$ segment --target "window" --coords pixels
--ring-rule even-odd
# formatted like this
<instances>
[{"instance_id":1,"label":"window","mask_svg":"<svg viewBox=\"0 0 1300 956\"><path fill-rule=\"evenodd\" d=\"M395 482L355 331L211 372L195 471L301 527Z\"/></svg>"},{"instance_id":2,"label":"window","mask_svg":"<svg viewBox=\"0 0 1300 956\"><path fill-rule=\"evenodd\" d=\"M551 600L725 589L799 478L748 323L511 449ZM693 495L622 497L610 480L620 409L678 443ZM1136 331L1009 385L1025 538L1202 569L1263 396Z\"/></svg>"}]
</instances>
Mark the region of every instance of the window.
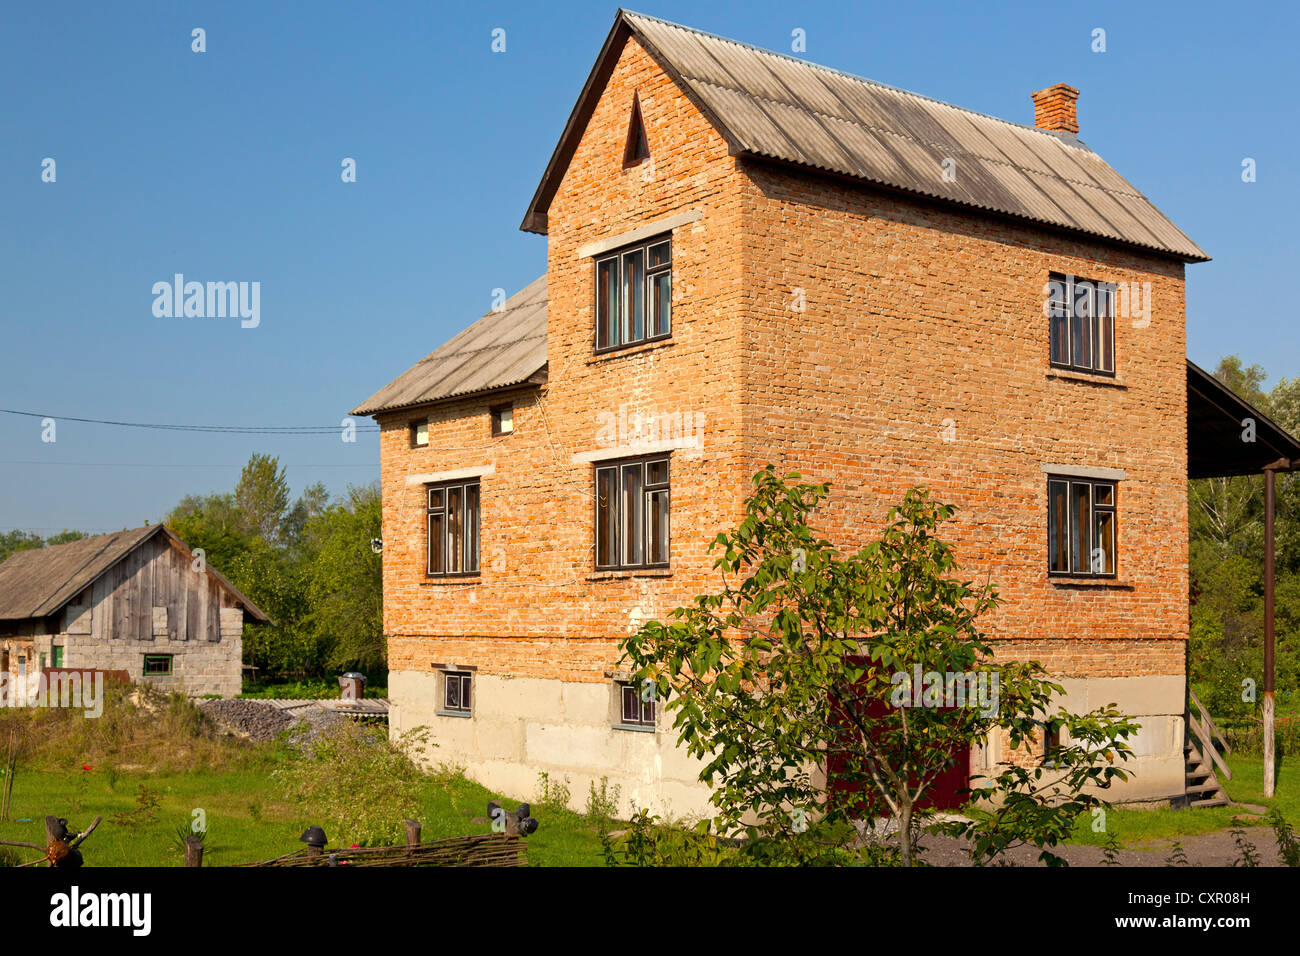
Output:
<instances>
[{"instance_id":1,"label":"window","mask_svg":"<svg viewBox=\"0 0 1300 956\"><path fill-rule=\"evenodd\" d=\"M606 351L667 337L671 335L671 241L664 236L645 243L631 246L596 260L596 351Z\"/></svg>"},{"instance_id":2,"label":"window","mask_svg":"<svg viewBox=\"0 0 1300 956\"><path fill-rule=\"evenodd\" d=\"M1050 360L1052 366L1114 376L1114 342L1117 287L1113 284L1083 279L1070 275L1050 273L1046 309L1049 320Z\"/></svg>"},{"instance_id":3,"label":"window","mask_svg":"<svg viewBox=\"0 0 1300 956\"><path fill-rule=\"evenodd\" d=\"M143 673L147 676L164 676L173 674L173 655L145 655Z\"/></svg>"},{"instance_id":4,"label":"window","mask_svg":"<svg viewBox=\"0 0 1300 956\"><path fill-rule=\"evenodd\" d=\"M655 727L656 705L654 699L645 699L648 695L642 692L638 686L629 682L619 682L617 685L620 696L620 724L630 727Z\"/></svg>"},{"instance_id":5,"label":"window","mask_svg":"<svg viewBox=\"0 0 1300 956\"><path fill-rule=\"evenodd\" d=\"M669 460L667 456L654 456L598 465L595 471L596 525L596 568L603 569L666 567L669 562Z\"/></svg>"},{"instance_id":6,"label":"window","mask_svg":"<svg viewBox=\"0 0 1300 956\"><path fill-rule=\"evenodd\" d=\"M1049 574L1112 576L1116 573L1116 548L1117 544L1116 505L1116 482L1054 476L1048 479L1048 526Z\"/></svg>"},{"instance_id":7,"label":"window","mask_svg":"<svg viewBox=\"0 0 1300 956\"><path fill-rule=\"evenodd\" d=\"M1049 721L1040 723L1043 741L1043 749L1042 766L1053 768L1058 765L1059 755L1065 744L1064 726L1056 721Z\"/></svg>"},{"instance_id":8,"label":"window","mask_svg":"<svg viewBox=\"0 0 1300 956\"><path fill-rule=\"evenodd\" d=\"M623 163L625 169L639 164L649 158L650 154L639 103L639 95L634 94Z\"/></svg>"},{"instance_id":9,"label":"window","mask_svg":"<svg viewBox=\"0 0 1300 956\"><path fill-rule=\"evenodd\" d=\"M427 446L429 442L428 427L428 420L413 422L410 425L410 441L411 447Z\"/></svg>"},{"instance_id":10,"label":"window","mask_svg":"<svg viewBox=\"0 0 1300 956\"><path fill-rule=\"evenodd\" d=\"M443 708L445 712L468 715L471 710L471 698L472 674L468 672L446 671L443 676L444 683Z\"/></svg>"},{"instance_id":11,"label":"window","mask_svg":"<svg viewBox=\"0 0 1300 956\"><path fill-rule=\"evenodd\" d=\"M428 523L427 528L428 552L428 576L435 577L473 575L479 573L480 489L478 479L473 481L427 486Z\"/></svg>"},{"instance_id":12,"label":"window","mask_svg":"<svg viewBox=\"0 0 1300 956\"><path fill-rule=\"evenodd\" d=\"M491 435L498 436L513 433L513 405L506 404L491 407L490 411L491 425Z\"/></svg>"},{"instance_id":13,"label":"window","mask_svg":"<svg viewBox=\"0 0 1300 956\"><path fill-rule=\"evenodd\" d=\"M61 669L64 665L64 646L52 646L51 650L52 660L52 667Z\"/></svg>"}]
</instances>

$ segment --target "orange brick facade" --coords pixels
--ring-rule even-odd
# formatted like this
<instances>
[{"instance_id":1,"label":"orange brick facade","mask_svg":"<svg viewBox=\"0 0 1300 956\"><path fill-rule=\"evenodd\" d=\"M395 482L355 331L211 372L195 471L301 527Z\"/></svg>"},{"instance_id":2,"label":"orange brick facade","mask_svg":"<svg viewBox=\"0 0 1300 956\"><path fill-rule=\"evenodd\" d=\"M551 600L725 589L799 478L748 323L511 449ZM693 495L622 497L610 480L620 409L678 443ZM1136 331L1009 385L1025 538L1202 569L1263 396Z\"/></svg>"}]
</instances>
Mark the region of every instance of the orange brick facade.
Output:
<instances>
[{"instance_id":1,"label":"orange brick facade","mask_svg":"<svg viewBox=\"0 0 1300 956\"><path fill-rule=\"evenodd\" d=\"M1188 615L1183 266L1180 262L923 202L814 173L737 159L711 124L633 37L624 48L548 210L548 383L381 416L384 513L384 612L391 672L427 676L436 662L475 667L477 676L607 686L618 659L617 641L641 620L662 615L717 585L706 546L719 531L737 523L752 474L768 462L832 484L832 498L819 523L832 539L847 549L868 541L909 486L924 485L961 510L948 531L965 569L996 584L1004 604L985 622L1007 657L1038 659L1060 678L1183 678ZM697 438L701 447L671 453L672 537L670 570L612 574L594 572L593 465L579 456L630 443L638 416ZM594 355L594 265L578 248L687 211L700 218L673 229L673 334L669 340L606 355ZM1047 463L1120 469L1118 575L1112 583L1050 581L1047 574ZM1117 321L1115 381L1051 373L1043 299L1049 271L1150 286L1150 319ZM434 581L425 577L425 488L413 475L482 468L481 575L471 580ZM622 168L634 92L646 126L651 164ZM488 409L513 400L515 433L491 437ZM430 711L393 693L404 726ZM409 424L428 417L429 446L410 447ZM527 773L549 769L516 755ZM481 687L476 706L491 710Z\"/></svg>"}]
</instances>

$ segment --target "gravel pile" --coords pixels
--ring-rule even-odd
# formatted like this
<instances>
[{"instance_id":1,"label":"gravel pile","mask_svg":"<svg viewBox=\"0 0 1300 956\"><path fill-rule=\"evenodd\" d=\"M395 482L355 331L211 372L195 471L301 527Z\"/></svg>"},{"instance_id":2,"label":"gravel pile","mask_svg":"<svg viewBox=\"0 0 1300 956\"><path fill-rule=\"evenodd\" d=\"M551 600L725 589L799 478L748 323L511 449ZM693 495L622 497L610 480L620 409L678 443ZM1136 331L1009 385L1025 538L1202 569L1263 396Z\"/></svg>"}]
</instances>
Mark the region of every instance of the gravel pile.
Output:
<instances>
[{"instance_id":1,"label":"gravel pile","mask_svg":"<svg viewBox=\"0 0 1300 956\"><path fill-rule=\"evenodd\" d=\"M206 700L198 706L220 726L242 736L261 742L269 742L296 722L294 717L273 705L253 700L233 699Z\"/></svg>"},{"instance_id":2,"label":"gravel pile","mask_svg":"<svg viewBox=\"0 0 1300 956\"><path fill-rule=\"evenodd\" d=\"M292 710L291 724L298 725L305 721L306 726L296 730L289 738L289 745L300 750L304 749L316 740L331 727L350 718L343 715L329 711L317 705Z\"/></svg>"}]
</instances>

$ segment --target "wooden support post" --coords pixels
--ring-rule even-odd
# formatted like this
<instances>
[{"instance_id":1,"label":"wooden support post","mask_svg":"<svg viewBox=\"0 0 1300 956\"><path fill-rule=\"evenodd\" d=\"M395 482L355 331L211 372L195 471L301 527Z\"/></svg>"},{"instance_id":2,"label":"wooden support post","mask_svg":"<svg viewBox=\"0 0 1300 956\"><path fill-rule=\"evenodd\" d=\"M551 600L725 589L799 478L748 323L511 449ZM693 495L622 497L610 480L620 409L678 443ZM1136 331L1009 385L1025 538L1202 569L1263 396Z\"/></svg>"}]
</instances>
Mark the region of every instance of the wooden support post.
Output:
<instances>
[{"instance_id":1,"label":"wooden support post","mask_svg":"<svg viewBox=\"0 0 1300 956\"><path fill-rule=\"evenodd\" d=\"M1265 799L1273 798L1275 791L1274 661L1275 563L1275 475L1278 468L1287 468L1290 463L1282 459L1265 467L1265 544L1264 567L1264 662L1263 713L1263 789Z\"/></svg>"},{"instance_id":2,"label":"wooden support post","mask_svg":"<svg viewBox=\"0 0 1300 956\"><path fill-rule=\"evenodd\" d=\"M405 819L406 841L406 846L418 846L421 841L421 826L419 822L411 819Z\"/></svg>"},{"instance_id":3,"label":"wooden support post","mask_svg":"<svg viewBox=\"0 0 1300 956\"><path fill-rule=\"evenodd\" d=\"M186 835L185 842L185 867L202 867L203 848L202 838L195 834Z\"/></svg>"}]
</instances>

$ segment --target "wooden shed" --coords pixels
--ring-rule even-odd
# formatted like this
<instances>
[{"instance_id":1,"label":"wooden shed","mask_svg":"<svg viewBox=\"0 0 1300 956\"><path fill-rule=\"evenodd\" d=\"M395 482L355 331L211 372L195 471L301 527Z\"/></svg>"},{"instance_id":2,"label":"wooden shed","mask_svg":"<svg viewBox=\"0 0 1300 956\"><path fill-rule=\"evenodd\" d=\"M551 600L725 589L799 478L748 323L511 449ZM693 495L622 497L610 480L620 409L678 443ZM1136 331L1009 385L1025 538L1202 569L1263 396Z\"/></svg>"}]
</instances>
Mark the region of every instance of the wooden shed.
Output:
<instances>
[{"instance_id":1,"label":"wooden shed","mask_svg":"<svg viewBox=\"0 0 1300 956\"><path fill-rule=\"evenodd\" d=\"M17 687L32 681L48 668L125 670L131 679L193 694L235 695L241 690L242 632L244 623L270 623L268 616L165 526L153 525L49 547L17 552L0 565L0 672L7 672Z\"/></svg>"}]
</instances>

